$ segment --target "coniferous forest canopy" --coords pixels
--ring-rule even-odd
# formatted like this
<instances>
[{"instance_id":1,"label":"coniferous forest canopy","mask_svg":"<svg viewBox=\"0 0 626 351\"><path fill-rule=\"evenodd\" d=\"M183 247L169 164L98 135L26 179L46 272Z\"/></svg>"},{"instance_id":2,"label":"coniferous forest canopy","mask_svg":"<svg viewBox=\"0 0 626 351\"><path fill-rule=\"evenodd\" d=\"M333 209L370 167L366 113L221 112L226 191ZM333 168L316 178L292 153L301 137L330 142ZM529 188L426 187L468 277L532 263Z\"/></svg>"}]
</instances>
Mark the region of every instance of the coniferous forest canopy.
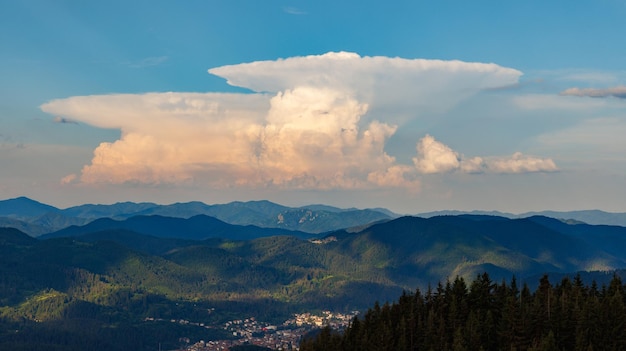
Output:
<instances>
[{"instance_id":1,"label":"coniferous forest canopy","mask_svg":"<svg viewBox=\"0 0 626 351\"><path fill-rule=\"evenodd\" d=\"M485 272L468 284L461 277L423 292L418 289L413 293L404 292L395 303L381 305L377 303L361 318L355 318L350 326L342 333L337 333L326 327L313 337L305 339L301 344L301 351L366 350L384 351L423 350L535 350L539 351L566 350L626 350L626 287L619 276L614 276L609 285L599 288L597 284L585 285L579 274L572 280L566 277L556 284L551 283L547 275L541 278L537 289L531 292L526 284L520 287L514 277L510 282L493 282Z\"/></svg>"}]
</instances>

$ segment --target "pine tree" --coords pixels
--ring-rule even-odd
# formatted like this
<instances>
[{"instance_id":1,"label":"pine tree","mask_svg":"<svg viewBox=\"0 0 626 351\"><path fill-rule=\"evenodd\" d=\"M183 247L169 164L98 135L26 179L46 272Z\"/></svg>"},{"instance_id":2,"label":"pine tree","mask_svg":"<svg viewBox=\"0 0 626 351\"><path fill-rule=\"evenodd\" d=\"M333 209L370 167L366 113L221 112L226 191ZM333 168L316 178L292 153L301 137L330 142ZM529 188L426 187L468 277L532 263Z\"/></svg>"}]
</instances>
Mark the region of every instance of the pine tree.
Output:
<instances>
[{"instance_id":1,"label":"pine tree","mask_svg":"<svg viewBox=\"0 0 626 351\"><path fill-rule=\"evenodd\" d=\"M526 283L519 292L515 278L508 287L505 281L498 285L493 285L487 275L483 274L474 279L468 291L461 279L455 279L454 283L439 284L435 292L430 289L423 297L418 289L415 294L404 293L397 303L380 306L377 302L361 319L355 318L342 336L327 329L322 330L316 339L303 341L301 351L328 350L400 350L479 350L539 351L571 350L580 351L626 350L626 306L625 287L616 275L609 285L599 290L594 282L588 289L578 275L572 282L567 277L553 287L546 276L542 277L535 292L531 293Z\"/></svg>"},{"instance_id":2,"label":"pine tree","mask_svg":"<svg viewBox=\"0 0 626 351\"><path fill-rule=\"evenodd\" d=\"M452 351L467 351L467 349L465 345L465 340L463 334L463 330L460 326L455 330L454 334L452 346Z\"/></svg>"}]
</instances>

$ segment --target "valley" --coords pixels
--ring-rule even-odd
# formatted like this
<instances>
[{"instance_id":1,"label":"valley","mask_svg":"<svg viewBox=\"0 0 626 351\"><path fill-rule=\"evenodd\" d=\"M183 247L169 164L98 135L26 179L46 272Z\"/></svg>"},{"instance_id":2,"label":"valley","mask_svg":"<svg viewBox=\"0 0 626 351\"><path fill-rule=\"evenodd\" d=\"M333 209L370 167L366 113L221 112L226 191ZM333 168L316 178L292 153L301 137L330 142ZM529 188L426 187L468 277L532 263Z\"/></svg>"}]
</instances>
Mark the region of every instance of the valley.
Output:
<instances>
[{"instance_id":1,"label":"valley","mask_svg":"<svg viewBox=\"0 0 626 351\"><path fill-rule=\"evenodd\" d=\"M209 350L207 342L221 340L232 345L259 342L277 349L278 340L293 340L312 329L285 323L296 315L322 316L326 313L350 317L341 319L344 324L358 311L364 312L376 302L394 301L405 291L426 290L459 277L469 281L487 272L494 282L508 281L513 277L533 290L543 274L558 278L578 273L586 283L608 284L613 274L623 274L626 263L626 227L610 225L595 225L537 215L523 218L476 214L443 215L428 217L394 215L382 210L344 210L321 206L293 209L267 202L239 203L221 206L222 220L197 211L185 212L177 205L179 217L145 213L156 209L152 205L127 203L104 206L91 205L63 211L29 200L0 201L0 213L5 224L0 233L0 345L26 348L52 340L66 350L81 349L79 345L107 345L111 350L126 349L155 350L159 343L169 348L197 346ZM65 220L47 223L48 232L26 233L21 229L44 228L42 219L62 212ZM227 324L252 318L261 330L223 328ZM235 219L237 211L242 211L237 224L224 221L228 216ZM203 208L207 206L193 203L191 208ZM5 225L20 222L14 227Z\"/></svg>"}]
</instances>

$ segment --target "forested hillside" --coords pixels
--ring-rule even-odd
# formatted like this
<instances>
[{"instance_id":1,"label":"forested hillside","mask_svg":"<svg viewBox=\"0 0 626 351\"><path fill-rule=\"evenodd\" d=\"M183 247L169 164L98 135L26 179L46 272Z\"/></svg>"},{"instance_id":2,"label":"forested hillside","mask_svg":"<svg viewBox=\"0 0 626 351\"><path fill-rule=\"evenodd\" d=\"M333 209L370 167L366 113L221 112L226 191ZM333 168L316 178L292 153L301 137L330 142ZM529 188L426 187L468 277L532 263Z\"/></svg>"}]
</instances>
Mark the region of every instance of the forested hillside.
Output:
<instances>
[{"instance_id":1,"label":"forested hillside","mask_svg":"<svg viewBox=\"0 0 626 351\"><path fill-rule=\"evenodd\" d=\"M371 350L382 351L427 350L455 351L470 350L535 350L539 351L566 350L626 350L626 287L618 276L614 276L609 286L585 285L580 277L566 278L555 284L551 283L547 275L541 278L536 290L532 293L526 284L519 288L516 279L494 283L486 273L478 276L468 285L462 277L427 290L402 294L396 302L381 305L377 303L361 318L355 318L349 328L340 334L327 327L314 337L305 340L301 345L301 351L358 351Z\"/></svg>"},{"instance_id":2,"label":"forested hillside","mask_svg":"<svg viewBox=\"0 0 626 351\"><path fill-rule=\"evenodd\" d=\"M29 345L25 350L48 344L63 350L88 349L84 345L108 345L110 349L155 350L156 340L174 349L179 338L208 338L207 334L182 324L173 328L163 321L193 320L214 325L229 320L252 316L267 321L280 322L296 313L327 310L342 312L366 309L376 301L392 301L404 291L426 290L422 297L444 295L448 286L428 290L428 286L457 277L467 280L485 272L497 283L518 276L519 286L528 283L528 293L519 292L519 298L526 302L537 282L534 277L549 273L551 277L563 277L580 271L585 284L626 267L626 228L567 223L544 217L518 219L490 216L443 216L430 218L404 217L314 236L277 229L232 225L204 215L184 219L152 215L131 217L124 220L101 219L86 225L71 227L52 235L35 238L13 228L0 228L0 349ZM597 289L599 307L603 302L602 280L594 287L584 287L591 297ZM559 284L551 290L550 307L556 309L554 294L561 293ZM496 297L511 287L495 287L490 283L490 291ZM126 347L109 345L102 338L114 338ZM440 341L433 349L455 344L454 340ZM543 339L533 333L530 346L537 346ZM218 328L211 337L228 338ZM472 283L467 292L468 306L473 295ZM459 289L460 281L455 279L450 288ZM554 336L558 341L562 334L554 328ZM459 324L445 335L455 335Z\"/></svg>"}]
</instances>

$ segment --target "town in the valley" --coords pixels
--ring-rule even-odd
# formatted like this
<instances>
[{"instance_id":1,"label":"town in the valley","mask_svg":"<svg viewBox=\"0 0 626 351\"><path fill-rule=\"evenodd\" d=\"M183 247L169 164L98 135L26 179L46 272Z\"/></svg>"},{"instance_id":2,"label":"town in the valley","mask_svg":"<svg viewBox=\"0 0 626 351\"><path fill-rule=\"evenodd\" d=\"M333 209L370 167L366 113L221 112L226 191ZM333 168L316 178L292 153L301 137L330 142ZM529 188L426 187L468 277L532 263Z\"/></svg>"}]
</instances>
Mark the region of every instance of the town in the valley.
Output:
<instances>
[{"instance_id":1,"label":"town in the valley","mask_svg":"<svg viewBox=\"0 0 626 351\"><path fill-rule=\"evenodd\" d=\"M188 351L227 351L234 346L247 345L253 345L278 350L299 350L299 343L303 335L317 328L328 326L335 330L344 330L358 314L358 310L347 313L337 313L329 311L324 311L320 314L304 313L295 315L280 325L274 325L260 321L253 317L229 321L219 327L232 334L233 338L224 340L190 340L186 338L180 341L187 345L184 349ZM178 320L173 319L169 322L190 325L194 325L198 327L210 329L217 327L182 319ZM162 319L148 317L144 321L149 322L163 321Z\"/></svg>"}]
</instances>

